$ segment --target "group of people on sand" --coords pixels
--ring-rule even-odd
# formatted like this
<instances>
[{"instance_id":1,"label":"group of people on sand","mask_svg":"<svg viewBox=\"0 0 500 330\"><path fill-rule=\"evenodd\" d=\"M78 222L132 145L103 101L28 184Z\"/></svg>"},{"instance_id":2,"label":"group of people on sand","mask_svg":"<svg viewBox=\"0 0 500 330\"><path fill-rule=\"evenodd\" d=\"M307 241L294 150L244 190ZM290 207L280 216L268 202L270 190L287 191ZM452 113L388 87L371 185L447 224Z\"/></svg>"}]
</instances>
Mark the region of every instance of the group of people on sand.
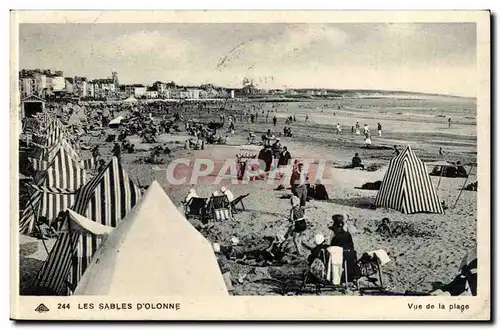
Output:
<instances>
[{"instance_id":1,"label":"group of people on sand","mask_svg":"<svg viewBox=\"0 0 500 330\"><path fill-rule=\"evenodd\" d=\"M369 127L368 124L364 124L363 129L363 134L365 137L365 144L367 147L371 145L372 144L372 140L371 139L372 135ZM361 135L361 128L359 122L357 121L355 125L351 127L351 133L353 133L357 135ZM380 138L382 135L382 125L379 123L377 123L377 133ZM340 124L337 124L337 134L340 134L341 131Z\"/></svg>"},{"instance_id":2,"label":"group of people on sand","mask_svg":"<svg viewBox=\"0 0 500 330\"><path fill-rule=\"evenodd\" d=\"M260 151L257 158L264 163L264 172L270 172L272 164L274 160L277 160L278 166L282 166L287 165L291 158L291 155L286 146L281 145L281 139L273 134L269 128L268 130L262 137L263 147Z\"/></svg>"},{"instance_id":3,"label":"group of people on sand","mask_svg":"<svg viewBox=\"0 0 500 330\"><path fill-rule=\"evenodd\" d=\"M430 174L432 175L439 176L454 178L458 177L459 178L463 178L468 177L467 171L460 161L455 162L457 163L453 162L448 166L435 166Z\"/></svg>"},{"instance_id":4,"label":"group of people on sand","mask_svg":"<svg viewBox=\"0 0 500 330\"><path fill-rule=\"evenodd\" d=\"M227 187L223 186L218 190L216 190L212 192L211 197L214 197L221 196L225 195L230 203L234 200L234 194ZM191 188L186 196L182 202L184 205L188 204L191 199L194 198L198 198L200 197L197 192L195 188ZM208 198L207 201L208 203Z\"/></svg>"}]
</instances>

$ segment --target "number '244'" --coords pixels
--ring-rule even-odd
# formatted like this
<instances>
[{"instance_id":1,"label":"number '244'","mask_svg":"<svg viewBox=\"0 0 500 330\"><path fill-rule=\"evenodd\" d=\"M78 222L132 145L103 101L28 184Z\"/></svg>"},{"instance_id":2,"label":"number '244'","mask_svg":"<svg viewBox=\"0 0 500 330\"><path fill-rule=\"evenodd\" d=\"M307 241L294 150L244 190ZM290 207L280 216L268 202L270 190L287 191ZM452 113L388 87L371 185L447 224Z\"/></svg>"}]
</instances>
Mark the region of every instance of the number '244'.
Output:
<instances>
[{"instance_id":1,"label":"number '244'","mask_svg":"<svg viewBox=\"0 0 500 330\"><path fill-rule=\"evenodd\" d=\"M70 304L68 303L58 303L58 309L70 309Z\"/></svg>"}]
</instances>

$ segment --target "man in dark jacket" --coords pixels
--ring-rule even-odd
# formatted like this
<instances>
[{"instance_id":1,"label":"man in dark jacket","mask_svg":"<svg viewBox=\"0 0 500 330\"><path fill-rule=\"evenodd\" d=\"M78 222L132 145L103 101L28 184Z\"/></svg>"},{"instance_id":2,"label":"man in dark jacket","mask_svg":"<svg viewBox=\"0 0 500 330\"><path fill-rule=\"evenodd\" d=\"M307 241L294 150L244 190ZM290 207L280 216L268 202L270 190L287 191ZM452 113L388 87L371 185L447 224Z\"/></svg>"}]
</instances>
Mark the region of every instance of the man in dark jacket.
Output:
<instances>
[{"instance_id":1,"label":"man in dark jacket","mask_svg":"<svg viewBox=\"0 0 500 330\"><path fill-rule=\"evenodd\" d=\"M283 146L283 148L281 152L279 157L278 166L286 166L291 159L291 155L286 146Z\"/></svg>"},{"instance_id":2,"label":"man in dark jacket","mask_svg":"<svg viewBox=\"0 0 500 330\"><path fill-rule=\"evenodd\" d=\"M360 158L358 153L355 153L355 155L352 159L352 168L355 168L360 167L364 169L364 164L363 166L362 162L361 158Z\"/></svg>"},{"instance_id":3,"label":"man in dark jacket","mask_svg":"<svg viewBox=\"0 0 500 330\"><path fill-rule=\"evenodd\" d=\"M335 246L342 247L343 251L343 259L347 266L342 275L342 281L345 281L345 272L347 269L347 278L349 282L350 282L359 277L360 272L357 266L357 252L356 252L351 234L344 229L344 216L340 214L337 214L333 216L332 215L333 225L328 228L334 232L334 236L331 241L331 246Z\"/></svg>"}]
</instances>

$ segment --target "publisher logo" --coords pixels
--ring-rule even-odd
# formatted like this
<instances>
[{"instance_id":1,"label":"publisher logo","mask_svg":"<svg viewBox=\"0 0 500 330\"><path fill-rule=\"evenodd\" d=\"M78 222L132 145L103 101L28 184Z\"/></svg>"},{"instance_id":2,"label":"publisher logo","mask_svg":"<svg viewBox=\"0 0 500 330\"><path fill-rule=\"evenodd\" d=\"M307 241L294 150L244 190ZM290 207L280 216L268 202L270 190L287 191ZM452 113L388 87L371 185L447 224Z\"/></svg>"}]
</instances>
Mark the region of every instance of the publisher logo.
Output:
<instances>
[{"instance_id":1,"label":"publisher logo","mask_svg":"<svg viewBox=\"0 0 500 330\"><path fill-rule=\"evenodd\" d=\"M41 313L48 312L49 310L47 306L42 303L34 310L37 312Z\"/></svg>"}]
</instances>

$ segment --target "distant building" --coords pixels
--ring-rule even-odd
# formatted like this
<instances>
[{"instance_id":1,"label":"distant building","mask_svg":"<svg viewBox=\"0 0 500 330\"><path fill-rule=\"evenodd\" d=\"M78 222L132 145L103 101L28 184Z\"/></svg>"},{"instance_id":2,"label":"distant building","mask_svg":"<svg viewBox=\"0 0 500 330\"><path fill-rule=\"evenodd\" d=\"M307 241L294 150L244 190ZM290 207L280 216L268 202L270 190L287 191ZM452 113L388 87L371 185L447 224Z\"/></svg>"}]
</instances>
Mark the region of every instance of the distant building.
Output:
<instances>
[{"instance_id":1,"label":"distant building","mask_svg":"<svg viewBox=\"0 0 500 330\"><path fill-rule=\"evenodd\" d=\"M33 95L38 94L36 87L36 84L34 79L30 77L26 77L28 78L23 78L21 79L21 83L20 92L22 97L26 97L30 95Z\"/></svg>"},{"instance_id":2,"label":"distant building","mask_svg":"<svg viewBox=\"0 0 500 330\"><path fill-rule=\"evenodd\" d=\"M29 96L22 99L21 105L21 118L28 117L32 117L37 113L46 111L45 110L45 100L42 99L34 95L29 95Z\"/></svg>"},{"instance_id":3,"label":"distant building","mask_svg":"<svg viewBox=\"0 0 500 330\"><path fill-rule=\"evenodd\" d=\"M157 99L158 97L158 91L156 89L152 88L147 88L146 93L146 97L150 99Z\"/></svg>"},{"instance_id":4,"label":"distant building","mask_svg":"<svg viewBox=\"0 0 500 330\"><path fill-rule=\"evenodd\" d=\"M58 91L56 92L64 91L66 87L66 85L65 78L61 76L51 76L53 77L48 77L47 82L50 87L49 88L50 91ZM49 83L50 81L50 85Z\"/></svg>"},{"instance_id":5,"label":"distant building","mask_svg":"<svg viewBox=\"0 0 500 330\"><path fill-rule=\"evenodd\" d=\"M120 85L119 86L118 73L115 71L113 71L112 74L112 79L115 86L115 90L118 90Z\"/></svg>"},{"instance_id":6,"label":"distant building","mask_svg":"<svg viewBox=\"0 0 500 330\"><path fill-rule=\"evenodd\" d=\"M97 98L105 98L112 97L117 92L115 83L113 79L111 78L106 78L104 79L97 79L93 80L94 97Z\"/></svg>"},{"instance_id":7,"label":"distant building","mask_svg":"<svg viewBox=\"0 0 500 330\"><path fill-rule=\"evenodd\" d=\"M201 91L200 89L185 88L184 90L179 91L179 98L182 99L200 99L200 95Z\"/></svg>"},{"instance_id":8,"label":"distant building","mask_svg":"<svg viewBox=\"0 0 500 330\"><path fill-rule=\"evenodd\" d=\"M65 80L65 91L70 94L73 94L74 90L74 79L71 77L66 77Z\"/></svg>"},{"instance_id":9,"label":"distant building","mask_svg":"<svg viewBox=\"0 0 500 330\"><path fill-rule=\"evenodd\" d=\"M86 85L86 93L85 91L86 97L94 98L95 96L94 88L94 84L93 81L88 81Z\"/></svg>"},{"instance_id":10,"label":"distant building","mask_svg":"<svg viewBox=\"0 0 500 330\"><path fill-rule=\"evenodd\" d=\"M134 97L139 98L145 96L146 96L146 87L143 85L135 85L133 88L133 93Z\"/></svg>"},{"instance_id":11,"label":"distant building","mask_svg":"<svg viewBox=\"0 0 500 330\"><path fill-rule=\"evenodd\" d=\"M160 81L156 81L153 85L153 88L158 92L158 96L161 97L165 97L168 92L168 88L166 83Z\"/></svg>"},{"instance_id":12,"label":"distant building","mask_svg":"<svg viewBox=\"0 0 500 330\"><path fill-rule=\"evenodd\" d=\"M248 95L253 95L258 93L258 89L252 84L249 84L240 89L241 94Z\"/></svg>"},{"instance_id":13,"label":"distant building","mask_svg":"<svg viewBox=\"0 0 500 330\"><path fill-rule=\"evenodd\" d=\"M74 78L73 89L73 93L75 96L82 97L88 97L87 82L87 78L85 77L81 77L75 76Z\"/></svg>"}]
</instances>

